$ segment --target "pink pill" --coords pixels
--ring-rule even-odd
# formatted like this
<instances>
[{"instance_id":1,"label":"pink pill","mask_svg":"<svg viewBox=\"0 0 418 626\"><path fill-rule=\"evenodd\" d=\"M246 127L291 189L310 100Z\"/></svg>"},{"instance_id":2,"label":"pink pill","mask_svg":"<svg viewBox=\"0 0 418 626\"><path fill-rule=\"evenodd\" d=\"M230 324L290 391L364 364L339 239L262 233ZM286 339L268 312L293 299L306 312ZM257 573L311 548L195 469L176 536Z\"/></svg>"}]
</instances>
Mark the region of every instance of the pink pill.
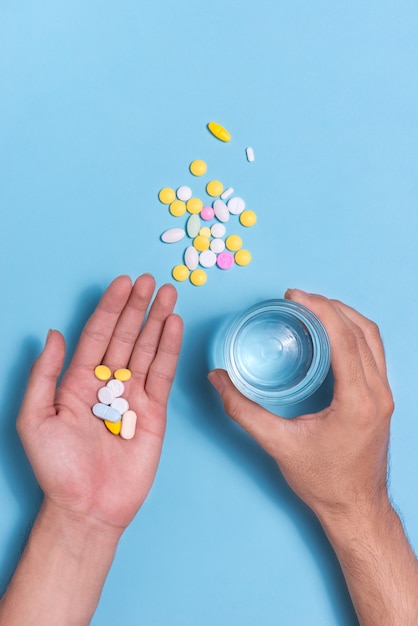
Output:
<instances>
[{"instance_id":1,"label":"pink pill","mask_svg":"<svg viewBox=\"0 0 418 626\"><path fill-rule=\"evenodd\" d=\"M214 210L213 208L209 206L204 206L201 211L200 216L203 220L207 221L211 220L214 216Z\"/></svg>"},{"instance_id":2,"label":"pink pill","mask_svg":"<svg viewBox=\"0 0 418 626\"><path fill-rule=\"evenodd\" d=\"M230 252L224 251L217 255L217 260L216 262L219 268L226 270L226 269L230 269L234 264L234 256Z\"/></svg>"}]
</instances>

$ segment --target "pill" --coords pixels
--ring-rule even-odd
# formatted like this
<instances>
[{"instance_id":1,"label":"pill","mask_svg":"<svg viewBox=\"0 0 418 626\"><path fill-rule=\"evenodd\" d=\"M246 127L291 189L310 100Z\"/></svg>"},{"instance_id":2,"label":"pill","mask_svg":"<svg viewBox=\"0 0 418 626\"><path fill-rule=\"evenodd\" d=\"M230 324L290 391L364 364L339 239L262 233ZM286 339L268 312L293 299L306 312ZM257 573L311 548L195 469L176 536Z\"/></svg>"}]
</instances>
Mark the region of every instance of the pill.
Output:
<instances>
[{"instance_id":1,"label":"pill","mask_svg":"<svg viewBox=\"0 0 418 626\"><path fill-rule=\"evenodd\" d=\"M222 126L218 123L211 121L207 126L209 130L215 137L224 142L229 142L231 138L231 136L229 132Z\"/></svg>"},{"instance_id":2,"label":"pill","mask_svg":"<svg viewBox=\"0 0 418 626\"><path fill-rule=\"evenodd\" d=\"M239 220L242 225L246 227L250 227L254 225L256 223L257 217L255 212L250 210L244 210L240 215Z\"/></svg>"},{"instance_id":3,"label":"pill","mask_svg":"<svg viewBox=\"0 0 418 626\"><path fill-rule=\"evenodd\" d=\"M108 380L111 376L111 372L110 368L104 365L97 365L94 371L95 375L99 380L104 381Z\"/></svg>"},{"instance_id":4,"label":"pill","mask_svg":"<svg viewBox=\"0 0 418 626\"><path fill-rule=\"evenodd\" d=\"M206 272L203 270L197 269L190 273L190 280L193 285L197 286L201 286L206 283L207 277Z\"/></svg>"},{"instance_id":5,"label":"pill","mask_svg":"<svg viewBox=\"0 0 418 626\"><path fill-rule=\"evenodd\" d=\"M211 229L211 233L213 237L220 238L224 236L226 232L226 228L223 224L217 223L212 225Z\"/></svg>"},{"instance_id":6,"label":"pill","mask_svg":"<svg viewBox=\"0 0 418 626\"><path fill-rule=\"evenodd\" d=\"M122 396L125 390L125 386L123 382L120 380L116 379L112 379L107 383L107 387L111 389L113 393L115 398L118 397Z\"/></svg>"},{"instance_id":7,"label":"pill","mask_svg":"<svg viewBox=\"0 0 418 626\"><path fill-rule=\"evenodd\" d=\"M229 269L234 265L234 257L230 252L224 251L219 254L218 254L216 262L219 268L224 270Z\"/></svg>"},{"instance_id":8,"label":"pill","mask_svg":"<svg viewBox=\"0 0 418 626\"><path fill-rule=\"evenodd\" d=\"M178 281L181 282L185 280L189 277L189 270L187 266L182 264L179 264L173 268L172 273L173 278Z\"/></svg>"},{"instance_id":9,"label":"pill","mask_svg":"<svg viewBox=\"0 0 418 626\"><path fill-rule=\"evenodd\" d=\"M190 246L185 250L184 259L185 263L188 269L192 271L193 270L197 268L199 261L199 254L195 247L191 246Z\"/></svg>"},{"instance_id":10,"label":"pill","mask_svg":"<svg viewBox=\"0 0 418 626\"><path fill-rule=\"evenodd\" d=\"M174 243L180 241L185 235L186 234L184 230L180 228L171 228L164 232L161 236L161 240L166 243Z\"/></svg>"},{"instance_id":11,"label":"pill","mask_svg":"<svg viewBox=\"0 0 418 626\"><path fill-rule=\"evenodd\" d=\"M122 417L122 421L120 435L122 438L128 440L134 437L136 427L137 417L136 413L132 410L128 410Z\"/></svg>"},{"instance_id":12,"label":"pill","mask_svg":"<svg viewBox=\"0 0 418 626\"><path fill-rule=\"evenodd\" d=\"M200 252L209 249L210 243L210 242L209 238L202 235L199 235L193 239L193 246Z\"/></svg>"},{"instance_id":13,"label":"pill","mask_svg":"<svg viewBox=\"0 0 418 626\"><path fill-rule=\"evenodd\" d=\"M92 411L95 416L101 419L106 420L113 422L117 422L121 419L121 415L119 411L110 406L108 406L102 403L97 403L92 407Z\"/></svg>"},{"instance_id":14,"label":"pill","mask_svg":"<svg viewBox=\"0 0 418 626\"><path fill-rule=\"evenodd\" d=\"M192 196L192 190L187 186L180 186L177 190L176 195L177 193L177 198L182 201L186 201L190 199Z\"/></svg>"},{"instance_id":15,"label":"pill","mask_svg":"<svg viewBox=\"0 0 418 626\"><path fill-rule=\"evenodd\" d=\"M164 204L169 204L173 202L175 200L176 196L174 189L166 187L166 188L161 189L158 196L160 201Z\"/></svg>"},{"instance_id":16,"label":"pill","mask_svg":"<svg viewBox=\"0 0 418 626\"><path fill-rule=\"evenodd\" d=\"M228 198L233 194L234 190L232 187L229 187L223 191L220 196L222 200L224 200Z\"/></svg>"},{"instance_id":17,"label":"pill","mask_svg":"<svg viewBox=\"0 0 418 626\"><path fill-rule=\"evenodd\" d=\"M186 211L186 203L180 200L176 200L170 204L169 209L170 213L174 216L177 217L183 216Z\"/></svg>"},{"instance_id":18,"label":"pill","mask_svg":"<svg viewBox=\"0 0 418 626\"><path fill-rule=\"evenodd\" d=\"M129 410L129 403L126 398L120 397L116 398L115 398L111 404L111 408L115 409L122 415L127 411Z\"/></svg>"},{"instance_id":19,"label":"pill","mask_svg":"<svg viewBox=\"0 0 418 626\"><path fill-rule=\"evenodd\" d=\"M204 236L209 238L211 235L211 230L208 226L200 228L199 233L199 235Z\"/></svg>"},{"instance_id":20,"label":"pill","mask_svg":"<svg viewBox=\"0 0 418 626\"><path fill-rule=\"evenodd\" d=\"M251 262L252 256L251 258L251 253L247 250L243 249L239 249L235 254L234 258L237 265L243 266L247 265Z\"/></svg>"},{"instance_id":21,"label":"pill","mask_svg":"<svg viewBox=\"0 0 418 626\"><path fill-rule=\"evenodd\" d=\"M212 207L208 206L204 206L200 214L201 218L206 221L213 219L214 215L214 211Z\"/></svg>"},{"instance_id":22,"label":"pill","mask_svg":"<svg viewBox=\"0 0 418 626\"><path fill-rule=\"evenodd\" d=\"M122 421L120 420L116 422L112 422L104 419L104 423L106 427L109 431L115 435L119 435L121 431L121 427Z\"/></svg>"},{"instance_id":23,"label":"pill","mask_svg":"<svg viewBox=\"0 0 418 626\"><path fill-rule=\"evenodd\" d=\"M195 160L190 164L189 168L191 173L195 176L201 176L205 174L207 170L207 164L202 160Z\"/></svg>"},{"instance_id":24,"label":"pill","mask_svg":"<svg viewBox=\"0 0 418 626\"><path fill-rule=\"evenodd\" d=\"M238 250L242 247L242 238L237 235L231 235L226 238L225 243L227 249L234 252Z\"/></svg>"},{"instance_id":25,"label":"pill","mask_svg":"<svg viewBox=\"0 0 418 626\"><path fill-rule=\"evenodd\" d=\"M223 191L223 185L220 181L216 180L212 180L207 183L206 188L207 194L213 197L215 197L220 196Z\"/></svg>"},{"instance_id":26,"label":"pill","mask_svg":"<svg viewBox=\"0 0 418 626\"><path fill-rule=\"evenodd\" d=\"M245 208L245 203L243 199L238 197L233 197L228 201L227 205L229 210L231 214L241 214Z\"/></svg>"},{"instance_id":27,"label":"pill","mask_svg":"<svg viewBox=\"0 0 418 626\"><path fill-rule=\"evenodd\" d=\"M116 379L124 382L130 379L132 375L132 372L127 368L118 368L114 373L114 378Z\"/></svg>"},{"instance_id":28,"label":"pill","mask_svg":"<svg viewBox=\"0 0 418 626\"><path fill-rule=\"evenodd\" d=\"M215 254L219 254L221 252L225 249L225 244L224 240L219 238L214 238L210 243L210 248Z\"/></svg>"},{"instance_id":29,"label":"pill","mask_svg":"<svg viewBox=\"0 0 418 626\"><path fill-rule=\"evenodd\" d=\"M216 253L211 250L206 250L202 252L201 252L199 256L199 262L202 267L208 268L214 266L216 263Z\"/></svg>"},{"instance_id":30,"label":"pill","mask_svg":"<svg viewBox=\"0 0 418 626\"><path fill-rule=\"evenodd\" d=\"M246 150L246 155L247 159L249 162L253 162L255 159L254 152L252 147L247 147Z\"/></svg>"},{"instance_id":31,"label":"pill","mask_svg":"<svg viewBox=\"0 0 418 626\"><path fill-rule=\"evenodd\" d=\"M214 201L213 205L215 217L221 222L226 222L229 220L230 216L230 212L227 205L223 201L218 199Z\"/></svg>"},{"instance_id":32,"label":"pill","mask_svg":"<svg viewBox=\"0 0 418 626\"><path fill-rule=\"evenodd\" d=\"M203 201L198 198L191 198L187 201L186 205L187 211L192 214L199 214L203 207Z\"/></svg>"},{"instance_id":33,"label":"pill","mask_svg":"<svg viewBox=\"0 0 418 626\"><path fill-rule=\"evenodd\" d=\"M112 389L107 386L106 386L99 389L97 395L99 402L104 404L106 405L110 405L115 398L114 391L113 393Z\"/></svg>"},{"instance_id":34,"label":"pill","mask_svg":"<svg viewBox=\"0 0 418 626\"><path fill-rule=\"evenodd\" d=\"M195 214L190 216L187 222L186 227L187 235L191 238L193 238L197 236L199 232L201 225L199 215Z\"/></svg>"}]
</instances>

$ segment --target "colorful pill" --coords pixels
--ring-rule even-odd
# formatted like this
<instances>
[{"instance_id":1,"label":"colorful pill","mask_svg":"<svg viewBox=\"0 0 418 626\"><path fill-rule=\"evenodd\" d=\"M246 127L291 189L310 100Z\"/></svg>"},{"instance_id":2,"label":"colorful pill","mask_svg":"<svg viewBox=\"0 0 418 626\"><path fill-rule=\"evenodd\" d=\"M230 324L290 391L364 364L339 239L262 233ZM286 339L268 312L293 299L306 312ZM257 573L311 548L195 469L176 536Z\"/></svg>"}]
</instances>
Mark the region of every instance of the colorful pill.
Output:
<instances>
[{"instance_id":1,"label":"colorful pill","mask_svg":"<svg viewBox=\"0 0 418 626\"><path fill-rule=\"evenodd\" d=\"M175 200L169 205L169 210L172 215L176 217L181 217L186 211L186 205L184 201L179 200Z\"/></svg>"},{"instance_id":2,"label":"colorful pill","mask_svg":"<svg viewBox=\"0 0 418 626\"><path fill-rule=\"evenodd\" d=\"M245 207L245 201L241 198L237 197L233 197L228 201L227 205L229 210L231 214L240 214L244 211Z\"/></svg>"},{"instance_id":3,"label":"colorful pill","mask_svg":"<svg viewBox=\"0 0 418 626\"><path fill-rule=\"evenodd\" d=\"M190 216L187 222L186 227L187 235L192 239L198 235L201 225L199 215L195 214Z\"/></svg>"},{"instance_id":4,"label":"colorful pill","mask_svg":"<svg viewBox=\"0 0 418 626\"><path fill-rule=\"evenodd\" d=\"M130 379L132 375L132 371L127 368L118 368L114 373L114 378L123 382L124 382Z\"/></svg>"},{"instance_id":5,"label":"colorful pill","mask_svg":"<svg viewBox=\"0 0 418 626\"><path fill-rule=\"evenodd\" d=\"M109 380L111 376L111 372L110 368L104 365L97 365L94 371L95 375L99 380L104 381Z\"/></svg>"},{"instance_id":6,"label":"colorful pill","mask_svg":"<svg viewBox=\"0 0 418 626\"><path fill-rule=\"evenodd\" d=\"M103 420L106 427L111 433L115 435L119 435L121 431L121 427L122 421L120 420L116 422L111 422L107 420Z\"/></svg>"},{"instance_id":7,"label":"colorful pill","mask_svg":"<svg viewBox=\"0 0 418 626\"><path fill-rule=\"evenodd\" d=\"M134 437L136 427L137 417L136 413L132 410L128 410L123 416L121 425L120 436L124 439L128 440Z\"/></svg>"},{"instance_id":8,"label":"colorful pill","mask_svg":"<svg viewBox=\"0 0 418 626\"><path fill-rule=\"evenodd\" d=\"M255 159L254 152L252 147L247 147L246 150L246 155L248 162L254 162Z\"/></svg>"},{"instance_id":9,"label":"colorful pill","mask_svg":"<svg viewBox=\"0 0 418 626\"><path fill-rule=\"evenodd\" d=\"M186 234L184 230L180 228L171 228L164 232L161 236L161 240L166 243L174 243L180 241L185 235Z\"/></svg>"},{"instance_id":10,"label":"colorful pill","mask_svg":"<svg viewBox=\"0 0 418 626\"><path fill-rule=\"evenodd\" d=\"M187 186L182 186L177 189L176 195L177 194L178 199L185 202L189 200L192 196L192 190Z\"/></svg>"},{"instance_id":11,"label":"colorful pill","mask_svg":"<svg viewBox=\"0 0 418 626\"><path fill-rule=\"evenodd\" d=\"M237 235L231 235L226 238L225 243L227 249L231 251L235 252L241 248L242 246L242 238Z\"/></svg>"},{"instance_id":12,"label":"colorful pill","mask_svg":"<svg viewBox=\"0 0 418 626\"><path fill-rule=\"evenodd\" d=\"M117 379L113 379L108 382L106 386L111 389L114 395L114 398L122 396L125 390L125 386L123 382Z\"/></svg>"},{"instance_id":13,"label":"colorful pill","mask_svg":"<svg viewBox=\"0 0 418 626\"><path fill-rule=\"evenodd\" d=\"M111 408L115 409L122 415L127 411L129 410L129 404L126 398L120 397L118 397L113 400L111 404Z\"/></svg>"},{"instance_id":14,"label":"colorful pill","mask_svg":"<svg viewBox=\"0 0 418 626\"><path fill-rule=\"evenodd\" d=\"M192 214L199 214L203 207L203 201L198 198L191 198L187 201L186 205L187 211Z\"/></svg>"},{"instance_id":15,"label":"colorful pill","mask_svg":"<svg viewBox=\"0 0 418 626\"><path fill-rule=\"evenodd\" d=\"M235 254L234 258L237 265L242 266L248 265L251 261L252 257L251 258L251 253L247 250L243 249L239 249Z\"/></svg>"},{"instance_id":16,"label":"colorful pill","mask_svg":"<svg viewBox=\"0 0 418 626\"><path fill-rule=\"evenodd\" d=\"M112 390L112 389L107 386L106 386L99 389L97 395L99 402L106 405L111 405L112 402L115 398L115 396Z\"/></svg>"},{"instance_id":17,"label":"colorful pill","mask_svg":"<svg viewBox=\"0 0 418 626\"><path fill-rule=\"evenodd\" d=\"M206 283L207 277L206 272L203 270L197 269L190 273L190 280L193 285L197 286L201 286Z\"/></svg>"},{"instance_id":18,"label":"colorful pill","mask_svg":"<svg viewBox=\"0 0 418 626\"><path fill-rule=\"evenodd\" d=\"M205 162L202 160L195 160L190 164L189 168L191 173L195 176L201 176L205 174L207 170L207 166Z\"/></svg>"},{"instance_id":19,"label":"colorful pill","mask_svg":"<svg viewBox=\"0 0 418 626\"><path fill-rule=\"evenodd\" d=\"M231 136L229 132L222 126L218 123L214 122L210 122L207 126L209 130L215 137L224 142L229 142L231 138Z\"/></svg>"},{"instance_id":20,"label":"colorful pill","mask_svg":"<svg viewBox=\"0 0 418 626\"><path fill-rule=\"evenodd\" d=\"M164 204L169 204L173 202L175 200L176 196L174 189L166 187L166 188L161 189L158 196L160 201Z\"/></svg>"},{"instance_id":21,"label":"colorful pill","mask_svg":"<svg viewBox=\"0 0 418 626\"><path fill-rule=\"evenodd\" d=\"M206 186L206 190L209 196L215 197L220 196L223 191L223 185L220 181L216 180L210 180Z\"/></svg>"},{"instance_id":22,"label":"colorful pill","mask_svg":"<svg viewBox=\"0 0 418 626\"><path fill-rule=\"evenodd\" d=\"M216 263L220 269L226 270L231 268L234 264L234 256L229 252L225 251L218 254Z\"/></svg>"},{"instance_id":23,"label":"colorful pill","mask_svg":"<svg viewBox=\"0 0 418 626\"><path fill-rule=\"evenodd\" d=\"M250 210L244 210L240 215L239 220L242 225L246 227L250 227L254 225L256 223L257 217L255 212Z\"/></svg>"},{"instance_id":24,"label":"colorful pill","mask_svg":"<svg viewBox=\"0 0 418 626\"><path fill-rule=\"evenodd\" d=\"M202 235L199 235L193 239L193 246L200 252L209 249L210 243L210 242L209 238Z\"/></svg>"},{"instance_id":25,"label":"colorful pill","mask_svg":"<svg viewBox=\"0 0 418 626\"><path fill-rule=\"evenodd\" d=\"M208 226L200 228L199 233L199 235L209 238L211 235L211 230Z\"/></svg>"},{"instance_id":26,"label":"colorful pill","mask_svg":"<svg viewBox=\"0 0 418 626\"><path fill-rule=\"evenodd\" d=\"M173 278L178 281L181 282L185 280L189 277L189 270L187 266L182 264L179 264L173 268L172 273Z\"/></svg>"},{"instance_id":27,"label":"colorful pill","mask_svg":"<svg viewBox=\"0 0 418 626\"><path fill-rule=\"evenodd\" d=\"M184 258L185 264L189 270L193 271L197 268L199 261L199 254L195 247L191 246L189 246L185 251Z\"/></svg>"},{"instance_id":28,"label":"colorful pill","mask_svg":"<svg viewBox=\"0 0 418 626\"><path fill-rule=\"evenodd\" d=\"M219 199L214 201L213 206L215 217L221 222L227 222L230 218L230 212L228 206L221 200Z\"/></svg>"},{"instance_id":29,"label":"colorful pill","mask_svg":"<svg viewBox=\"0 0 418 626\"><path fill-rule=\"evenodd\" d=\"M206 221L213 219L214 215L214 211L212 207L208 206L204 206L200 214L201 218Z\"/></svg>"},{"instance_id":30,"label":"colorful pill","mask_svg":"<svg viewBox=\"0 0 418 626\"><path fill-rule=\"evenodd\" d=\"M107 420L111 422L116 422L120 420L121 416L120 412L113 408L102 403L97 403L92 407L92 411L95 416L103 420Z\"/></svg>"}]
</instances>

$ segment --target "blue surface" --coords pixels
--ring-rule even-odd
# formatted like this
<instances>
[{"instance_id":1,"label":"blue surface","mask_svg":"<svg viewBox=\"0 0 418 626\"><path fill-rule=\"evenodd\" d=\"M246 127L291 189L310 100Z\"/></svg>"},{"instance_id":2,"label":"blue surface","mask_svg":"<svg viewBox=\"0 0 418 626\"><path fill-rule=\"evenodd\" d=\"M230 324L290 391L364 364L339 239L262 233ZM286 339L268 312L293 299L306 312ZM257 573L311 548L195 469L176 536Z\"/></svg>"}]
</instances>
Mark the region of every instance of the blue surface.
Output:
<instances>
[{"instance_id":1,"label":"blue surface","mask_svg":"<svg viewBox=\"0 0 418 626\"><path fill-rule=\"evenodd\" d=\"M418 547L418 503L415 494L418 471L417 368L418 338L417 241L418 51L416 2L400 0L349 3L259 0L197 2L137 1L5 2L0 5L0 162L2 337L0 479L2 514L0 520L1 581L4 586L16 563L24 537L39 504L39 491L16 436L14 422L31 363L51 326L66 333L70 354L80 330L106 284L118 273L153 272L159 285L170 280L171 267L180 260L182 245L165 246L158 240L162 230L179 224L156 199L160 187L190 184L200 194L200 183L188 173L188 164L197 157L207 160L210 176L232 186L258 214L258 223L243 236L254 257L251 266L224 271L210 270L204 288L179 283L178 312L185 318L186 332L178 375L170 401L168 431L159 472L151 495L123 538L92 624L96 625L196 626L353 625L356 621L338 565L316 520L284 483L273 462L223 414L217 395L206 380L208 343L223 317L258 301L281 296L287 287L298 287L344 300L379 323L383 335L396 406L392 429L391 492L402 513L412 544ZM234 137L228 145L216 141L204 127L211 120L221 121ZM244 151L249 144L254 147L256 162L247 164Z\"/></svg>"}]
</instances>

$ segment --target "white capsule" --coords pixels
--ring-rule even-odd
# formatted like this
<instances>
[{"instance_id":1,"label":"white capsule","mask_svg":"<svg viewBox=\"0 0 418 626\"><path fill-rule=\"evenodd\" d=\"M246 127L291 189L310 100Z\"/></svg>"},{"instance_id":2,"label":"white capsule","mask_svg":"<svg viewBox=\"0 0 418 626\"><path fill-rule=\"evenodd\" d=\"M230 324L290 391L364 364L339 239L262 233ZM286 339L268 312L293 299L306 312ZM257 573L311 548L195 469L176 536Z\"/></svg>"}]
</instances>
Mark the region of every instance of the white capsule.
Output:
<instances>
[{"instance_id":1,"label":"white capsule","mask_svg":"<svg viewBox=\"0 0 418 626\"><path fill-rule=\"evenodd\" d=\"M179 228L171 228L164 232L161 236L161 240L166 243L174 243L179 241L183 238L184 238L186 233L183 229Z\"/></svg>"},{"instance_id":2,"label":"white capsule","mask_svg":"<svg viewBox=\"0 0 418 626\"><path fill-rule=\"evenodd\" d=\"M216 218L221 222L226 222L228 221L230 217L230 213L227 205L221 200L218 199L213 202L213 207L215 215Z\"/></svg>"},{"instance_id":3,"label":"white capsule","mask_svg":"<svg viewBox=\"0 0 418 626\"><path fill-rule=\"evenodd\" d=\"M198 235L201 225L200 219L198 214L194 214L189 217L186 226L187 235L191 238L195 238Z\"/></svg>"},{"instance_id":4,"label":"white capsule","mask_svg":"<svg viewBox=\"0 0 418 626\"><path fill-rule=\"evenodd\" d=\"M221 199L224 200L228 198L233 194L234 190L232 187L228 187L228 188L223 191L223 192L220 196Z\"/></svg>"},{"instance_id":5,"label":"white capsule","mask_svg":"<svg viewBox=\"0 0 418 626\"><path fill-rule=\"evenodd\" d=\"M135 433L137 418L136 412L129 410L123 414L122 418L122 422L120 435L122 438L127 440L132 439Z\"/></svg>"},{"instance_id":6,"label":"white capsule","mask_svg":"<svg viewBox=\"0 0 418 626\"><path fill-rule=\"evenodd\" d=\"M226 232L226 228L223 224L219 223L216 223L212 225L211 230L211 235L216 238L220 238L224 236Z\"/></svg>"},{"instance_id":7,"label":"white capsule","mask_svg":"<svg viewBox=\"0 0 418 626\"><path fill-rule=\"evenodd\" d=\"M199 258L199 262L202 267L208 268L214 266L216 262L216 253L211 250L205 250L200 253Z\"/></svg>"},{"instance_id":8,"label":"white capsule","mask_svg":"<svg viewBox=\"0 0 418 626\"><path fill-rule=\"evenodd\" d=\"M97 395L99 402L104 404L106 405L110 405L113 401L115 399L115 395L113 391L108 386L104 386L98 390Z\"/></svg>"},{"instance_id":9,"label":"white capsule","mask_svg":"<svg viewBox=\"0 0 418 626\"><path fill-rule=\"evenodd\" d=\"M112 379L107 383L107 387L110 388L113 393L115 398L122 396L125 390L125 386L123 382L117 379Z\"/></svg>"},{"instance_id":10,"label":"white capsule","mask_svg":"<svg viewBox=\"0 0 418 626\"><path fill-rule=\"evenodd\" d=\"M246 156L248 161L250 162L254 162L255 158L253 148L251 147L247 147L246 150Z\"/></svg>"},{"instance_id":11,"label":"white capsule","mask_svg":"<svg viewBox=\"0 0 418 626\"><path fill-rule=\"evenodd\" d=\"M232 197L228 202L228 208L231 214L237 215L242 213L245 208L245 202L242 198L236 197Z\"/></svg>"},{"instance_id":12,"label":"white capsule","mask_svg":"<svg viewBox=\"0 0 418 626\"><path fill-rule=\"evenodd\" d=\"M195 247L194 246L190 246L185 250L184 259L185 265L187 266L190 271L192 271L196 269L198 265L199 261L199 254Z\"/></svg>"},{"instance_id":13,"label":"white capsule","mask_svg":"<svg viewBox=\"0 0 418 626\"><path fill-rule=\"evenodd\" d=\"M221 252L225 249L225 244L224 240L219 238L216 238L212 240L210 244L210 248L215 254L219 254Z\"/></svg>"},{"instance_id":14,"label":"white capsule","mask_svg":"<svg viewBox=\"0 0 418 626\"><path fill-rule=\"evenodd\" d=\"M95 416L101 419L106 420L112 422L116 422L120 420L121 416L120 412L116 409L112 407L106 405L102 403L97 403L92 407L92 411Z\"/></svg>"},{"instance_id":15,"label":"white capsule","mask_svg":"<svg viewBox=\"0 0 418 626\"><path fill-rule=\"evenodd\" d=\"M119 413L123 415L125 412L129 410L129 405L128 401L124 398L122 397L118 397L113 400L110 407L116 409Z\"/></svg>"},{"instance_id":16,"label":"white capsule","mask_svg":"<svg viewBox=\"0 0 418 626\"><path fill-rule=\"evenodd\" d=\"M192 197L192 190L187 186L182 186L178 188L176 193L179 200L186 202Z\"/></svg>"}]
</instances>

